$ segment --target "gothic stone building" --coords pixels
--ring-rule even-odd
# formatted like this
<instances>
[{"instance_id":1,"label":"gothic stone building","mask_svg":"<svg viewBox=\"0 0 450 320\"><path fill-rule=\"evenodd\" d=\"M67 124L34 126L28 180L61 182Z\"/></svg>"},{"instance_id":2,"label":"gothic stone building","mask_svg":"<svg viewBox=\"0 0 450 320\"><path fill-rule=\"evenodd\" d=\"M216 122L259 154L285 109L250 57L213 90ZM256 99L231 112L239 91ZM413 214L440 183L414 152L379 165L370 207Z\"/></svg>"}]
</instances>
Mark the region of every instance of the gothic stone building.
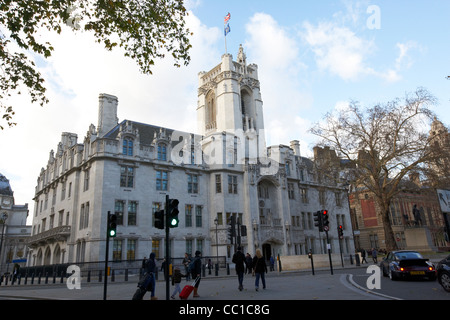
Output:
<instances>
[{"instance_id":1,"label":"gothic stone building","mask_svg":"<svg viewBox=\"0 0 450 320\"><path fill-rule=\"evenodd\" d=\"M199 73L198 104L198 134L188 133L129 120L119 121L117 117L118 99L112 95L100 94L98 126L91 125L81 144L77 140L77 134L63 133L56 152L51 151L47 166L42 169L37 181L30 248L30 265L35 265L104 260L107 212L115 213L118 218L117 237L113 238L110 255L114 260L141 259L154 251L159 258L164 258L165 246L169 245L172 257L183 257L185 252L192 254L199 249L204 256L225 256L229 260L237 245L229 242L227 233L229 217L235 216L241 224L246 226L247 235L240 238L243 250L253 255L256 248L262 248L267 259L270 255L294 255L305 254L311 249L317 253L326 253L326 238L314 225L313 212L327 208L331 214L330 238L332 251L339 252L337 224L345 227L344 252L354 252L346 190L334 184L319 183L315 171L314 161L301 156L299 142L293 140L289 146L281 145L266 147L263 114L263 109L257 65L246 63L246 57L241 46L236 62L230 54L223 55L220 63L211 70ZM154 227L154 212L164 208L166 196L179 200L180 222L177 228L170 229L170 243L166 244L164 231Z\"/></svg>"},{"instance_id":2,"label":"gothic stone building","mask_svg":"<svg viewBox=\"0 0 450 320\"><path fill-rule=\"evenodd\" d=\"M28 214L28 204L20 205L15 203L14 193L8 179L0 173L0 275L12 273L15 266L25 266L27 251L27 240L31 233L31 226L26 225Z\"/></svg>"}]
</instances>

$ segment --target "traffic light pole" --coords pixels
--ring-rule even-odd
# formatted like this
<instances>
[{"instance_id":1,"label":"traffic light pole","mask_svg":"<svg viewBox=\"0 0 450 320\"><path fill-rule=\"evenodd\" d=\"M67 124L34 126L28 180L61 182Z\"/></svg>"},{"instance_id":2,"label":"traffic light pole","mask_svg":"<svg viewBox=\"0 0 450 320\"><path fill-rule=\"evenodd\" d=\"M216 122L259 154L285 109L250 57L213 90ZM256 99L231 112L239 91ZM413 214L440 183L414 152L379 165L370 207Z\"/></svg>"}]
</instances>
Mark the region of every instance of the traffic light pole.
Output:
<instances>
[{"instance_id":1,"label":"traffic light pole","mask_svg":"<svg viewBox=\"0 0 450 320\"><path fill-rule=\"evenodd\" d=\"M169 245L170 241L169 236L170 231L169 222L168 205L169 207L169 195L166 195L165 212L165 219L166 247L166 251L165 255L166 257L165 261L164 274L166 282L166 300L169 300L169 292L170 288L169 283L169 270L170 256Z\"/></svg>"},{"instance_id":2,"label":"traffic light pole","mask_svg":"<svg viewBox=\"0 0 450 320\"><path fill-rule=\"evenodd\" d=\"M106 231L106 241L105 260L105 268L104 285L103 296L103 300L106 300L107 292L107 281L108 277L107 272L108 268L109 250L109 237L110 239L109 229L110 211L108 211L107 222L108 220Z\"/></svg>"},{"instance_id":3,"label":"traffic light pole","mask_svg":"<svg viewBox=\"0 0 450 320\"><path fill-rule=\"evenodd\" d=\"M325 228L325 230L327 241L327 247L329 258L330 267L331 275L333 275L333 270L331 254L331 250L329 241L328 232L328 228L329 227Z\"/></svg>"}]
</instances>

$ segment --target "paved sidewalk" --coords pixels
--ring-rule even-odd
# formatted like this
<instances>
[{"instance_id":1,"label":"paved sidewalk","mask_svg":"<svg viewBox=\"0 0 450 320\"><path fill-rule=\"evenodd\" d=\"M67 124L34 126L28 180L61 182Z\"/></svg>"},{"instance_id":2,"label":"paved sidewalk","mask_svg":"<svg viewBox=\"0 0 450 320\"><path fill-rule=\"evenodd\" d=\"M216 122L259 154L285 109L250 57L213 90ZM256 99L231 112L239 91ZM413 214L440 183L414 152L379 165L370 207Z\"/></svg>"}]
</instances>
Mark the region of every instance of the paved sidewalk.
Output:
<instances>
[{"instance_id":1,"label":"paved sidewalk","mask_svg":"<svg viewBox=\"0 0 450 320\"><path fill-rule=\"evenodd\" d=\"M233 268L228 276L226 269L221 269L217 277L213 270L210 276L206 270L206 276L202 278L199 290L200 298L189 298L194 301L211 300L303 300L372 300L389 299L389 297L373 294L355 284L350 275L350 270L357 268L367 268L370 264L359 265L333 266L335 275L331 275L329 269L315 269L315 275L309 270L270 272L266 275L267 289L263 291L260 283L260 290L256 292L254 286L255 278L250 275L244 275L244 290L239 292L237 278ZM27 285L17 285L0 286L0 299L40 299L63 300L103 300L104 285L94 278L89 283L83 278L81 282L81 289L68 289L64 280L63 284L59 283L60 279L56 279L55 285L51 283L53 279L49 279L49 284L45 286L43 278L39 286L36 279L32 286L29 279ZM124 281L123 276L119 275L114 283L108 278L107 295L107 300L130 300L137 288L137 275L130 275L128 281ZM156 294L159 300L166 300L166 283L161 279L163 275L159 273L160 278L157 282L156 289ZM430 260L436 262L448 254L434 255ZM183 279L181 286L192 283ZM170 285L169 289L170 295L174 287ZM149 299L150 295L146 293L145 299Z\"/></svg>"},{"instance_id":2,"label":"paved sidewalk","mask_svg":"<svg viewBox=\"0 0 450 320\"><path fill-rule=\"evenodd\" d=\"M299 272L284 273L272 272L266 275L267 289L263 291L261 281L259 291L255 290L254 282L256 278L245 274L244 281L244 290L238 291L237 276L233 275L222 277L214 277L210 276L202 279L199 288L200 297L195 299L191 296L189 300L201 301L206 300L309 300L376 300L384 298L370 294L356 288L348 280L348 275L343 272L332 275L328 272L320 271L313 276L311 273ZM39 299L72 300L102 300L104 287L102 283L85 283L81 282L81 289L75 289L69 290L65 284L14 286L0 287L0 299ZM129 282L108 282L107 291L107 300L130 300L137 288L137 278L130 277ZM159 300L166 300L166 282L159 280L156 286L156 295ZM182 287L190 282L183 280L181 284ZM151 296L147 293L144 299L148 300ZM170 285L170 295L174 287Z\"/></svg>"}]
</instances>

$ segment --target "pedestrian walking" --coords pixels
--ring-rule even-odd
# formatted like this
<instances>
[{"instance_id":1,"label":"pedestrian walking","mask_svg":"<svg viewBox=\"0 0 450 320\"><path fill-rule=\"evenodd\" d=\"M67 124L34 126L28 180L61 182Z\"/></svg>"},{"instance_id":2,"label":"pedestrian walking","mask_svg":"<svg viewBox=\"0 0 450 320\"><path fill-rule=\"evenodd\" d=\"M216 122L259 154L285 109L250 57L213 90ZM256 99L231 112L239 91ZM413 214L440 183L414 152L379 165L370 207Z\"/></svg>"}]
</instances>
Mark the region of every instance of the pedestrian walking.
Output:
<instances>
[{"instance_id":1,"label":"pedestrian walking","mask_svg":"<svg viewBox=\"0 0 450 320\"><path fill-rule=\"evenodd\" d=\"M274 267L275 263L273 256L270 256L270 271L274 271Z\"/></svg>"},{"instance_id":2,"label":"pedestrian walking","mask_svg":"<svg viewBox=\"0 0 450 320\"><path fill-rule=\"evenodd\" d=\"M162 271L164 275L164 280L166 281L167 279L169 270L168 269L168 265L166 270L166 263L167 265L166 259L164 259L161 265L161 270L159 271Z\"/></svg>"},{"instance_id":3,"label":"pedestrian walking","mask_svg":"<svg viewBox=\"0 0 450 320\"><path fill-rule=\"evenodd\" d=\"M185 256L182 262L185 268L186 280L187 281L191 280L190 279L190 273L188 269L189 265L191 261L191 259L187 252L186 254L185 252Z\"/></svg>"},{"instance_id":4,"label":"pedestrian walking","mask_svg":"<svg viewBox=\"0 0 450 320\"><path fill-rule=\"evenodd\" d=\"M194 259L191 261L188 268L190 273L191 273L192 279L198 279L195 284L194 287L194 293L193 297L199 297L198 292L198 288L200 283L201 277L202 266L201 257L201 252L196 250Z\"/></svg>"},{"instance_id":5,"label":"pedestrian walking","mask_svg":"<svg viewBox=\"0 0 450 320\"><path fill-rule=\"evenodd\" d=\"M264 256L262 254L260 249L257 249L256 252L255 256L253 259L253 264L252 264L255 274L255 290L258 291L259 289L259 283L260 277L263 287L264 291L266 289L265 274L266 272L267 274L267 267Z\"/></svg>"},{"instance_id":6,"label":"pedestrian walking","mask_svg":"<svg viewBox=\"0 0 450 320\"><path fill-rule=\"evenodd\" d=\"M243 281L245 269L244 265L245 261L245 256L242 251L242 247L238 247L237 252L233 255L232 262L235 263L235 268L238 278L239 287L238 288L241 292L243 289Z\"/></svg>"},{"instance_id":7,"label":"pedestrian walking","mask_svg":"<svg viewBox=\"0 0 450 320\"><path fill-rule=\"evenodd\" d=\"M148 286L149 287L151 292L150 299L152 300L156 300L158 299L155 295L156 284L155 279L156 268L155 253L152 252L147 260L145 264L145 270L147 273L151 275L150 280L150 282Z\"/></svg>"},{"instance_id":8,"label":"pedestrian walking","mask_svg":"<svg viewBox=\"0 0 450 320\"><path fill-rule=\"evenodd\" d=\"M245 270L245 274L250 273L252 273L252 258L250 254L248 252L246 255L245 264L246 268Z\"/></svg>"},{"instance_id":9,"label":"pedestrian walking","mask_svg":"<svg viewBox=\"0 0 450 320\"><path fill-rule=\"evenodd\" d=\"M174 272L172 278L172 284L174 287L174 289L171 296L172 299L175 299L175 295L178 293L179 294L181 293L181 289L180 285L182 278L182 277L186 277L186 275L182 274L179 268L177 267L175 267Z\"/></svg>"},{"instance_id":10,"label":"pedestrian walking","mask_svg":"<svg viewBox=\"0 0 450 320\"><path fill-rule=\"evenodd\" d=\"M376 265L377 263L377 252L375 248L372 248L372 252L371 254L372 254L373 261Z\"/></svg>"},{"instance_id":11,"label":"pedestrian walking","mask_svg":"<svg viewBox=\"0 0 450 320\"><path fill-rule=\"evenodd\" d=\"M364 263L364 260L367 264L368 263L366 259L366 250L362 249L361 250L361 255L362 259L361 263Z\"/></svg>"}]
</instances>

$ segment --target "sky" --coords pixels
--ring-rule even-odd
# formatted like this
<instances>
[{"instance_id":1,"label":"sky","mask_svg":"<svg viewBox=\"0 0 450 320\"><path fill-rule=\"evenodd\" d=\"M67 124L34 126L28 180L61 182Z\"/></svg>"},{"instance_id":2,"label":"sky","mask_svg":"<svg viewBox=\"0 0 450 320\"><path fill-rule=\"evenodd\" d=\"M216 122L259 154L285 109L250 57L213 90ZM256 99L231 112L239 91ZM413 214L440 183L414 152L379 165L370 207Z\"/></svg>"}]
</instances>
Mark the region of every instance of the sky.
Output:
<instances>
[{"instance_id":1,"label":"sky","mask_svg":"<svg viewBox=\"0 0 450 320\"><path fill-rule=\"evenodd\" d=\"M29 204L29 224L34 210L33 198L37 179L42 168L46 168L51 149L55 151L64 131L78 134L78 142L82 143L91 123L97 125L99 93L105 93L117 96L119 101L118 112L119 121L127 119L178 130L197 133L196 105L197 101L198 73L209 70L219 64L225 51L224 18L230 12L230 32L226 37L226 50L236 59L239 46L243 46L248 62L257 64L263 104L267 145L289 144L291 140L300 140L302 156L311 156L316 137L309 135L308 130L329 112L346 105L352 100L368 107L396 99L423 87L436 97L438 102L432 109L446 126L450 124L450 81L445 78L450 75L450 0L406 0L386 1L322 0L318 1L270 0L188 0L185 4L189 12L186 22L193 33L190 65L174 68L172 59L157 60L152 75L142 75L133 59L124 57L120 50L108 52L95 42L91 34L84 32L74 33L66 26L60 35L43 32L42 37L56 48L48 60L31 54L46 81L47 93L50 103L43 107L31 103L27 94L10 98L16 112L14 120L18 125L0 131L0 172L10 180L16 204Z\"/></svg>"}]
</instances>

